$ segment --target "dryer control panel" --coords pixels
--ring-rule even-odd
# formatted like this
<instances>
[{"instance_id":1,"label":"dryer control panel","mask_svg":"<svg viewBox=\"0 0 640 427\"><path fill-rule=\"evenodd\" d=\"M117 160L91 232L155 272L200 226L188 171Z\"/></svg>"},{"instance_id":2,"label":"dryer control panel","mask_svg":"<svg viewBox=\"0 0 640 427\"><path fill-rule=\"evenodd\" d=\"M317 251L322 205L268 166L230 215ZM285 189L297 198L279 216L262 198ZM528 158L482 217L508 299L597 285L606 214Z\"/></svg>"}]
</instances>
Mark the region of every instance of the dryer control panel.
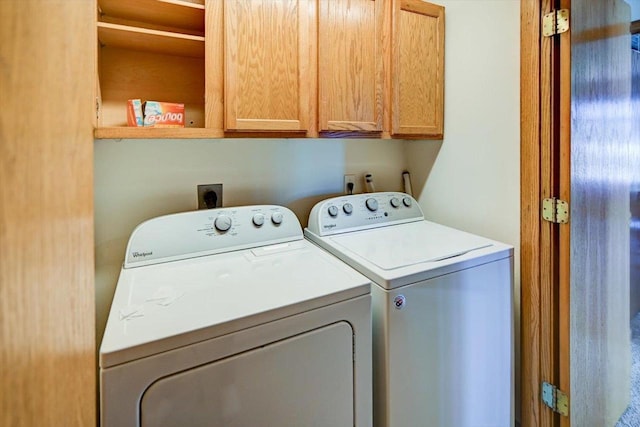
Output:
<instances>
[{"instance_id":1,"label":"dryer control panel","mask_svg":"<svg viewBox=\"0 0 640 427\"><path fill-rule=\"evenodd\" d=\"M319 236L324 236L392 225L423 220L424 215L417 201L407 194L399 192L379 192L340 196L328 199L318 203L313 207L309 218L307 230Z\"/></svg>"},{"instance_id":2,"label":"dryer control panel","mask_svg":"<svg viewBox=\"0 0 640 427\"><path fill-rule=\"evenodd\" d=\"M157 217L140 224L133 232L129 240L125 257L124 268L128 268L202 256L303 239L299 220L292 211L282 206L270 205L246 206L195 211Z\"/></svg>"}]
</instances>

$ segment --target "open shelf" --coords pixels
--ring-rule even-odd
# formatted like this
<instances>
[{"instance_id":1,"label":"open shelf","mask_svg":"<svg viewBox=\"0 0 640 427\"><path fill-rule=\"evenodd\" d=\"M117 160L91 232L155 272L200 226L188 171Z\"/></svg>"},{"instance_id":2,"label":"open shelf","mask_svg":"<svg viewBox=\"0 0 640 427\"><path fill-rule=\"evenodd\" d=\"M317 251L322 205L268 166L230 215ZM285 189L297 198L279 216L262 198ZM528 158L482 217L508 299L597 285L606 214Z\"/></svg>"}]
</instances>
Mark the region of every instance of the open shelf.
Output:
<instances>
[{"instance_id":1,"label":"open shelf","mask_svg":"<svg viewBox=\"0 0 640 427\"><path fill-rule=\"evenodd\" d=\"M185 104L185 128L205 128L205 109L204 105L205 83L204 58L173 55L146 51L138 51L108 46L100 47L99 66L100 101L99 110L99 128L106 127L127 126L126 109L128 99L136 99L180 103ZM182 131L182 129L174 129L174 131Z\"/></svg>"},{"instance_id":2,"label":"open shelf","mask_svg":"<svg viewBox=\"0 0 640 427\"><path fill-rule=\"evenodd\" d=\"M179 139L201 139L220 138L224 137L224 132L220 130L201 128L147 128L125 127L103 127L95 130L94 135L95 139L170 139L174 138Z\"/></svg>"},{"instance_id":3,"label":"open shelf","mask_svg":"<svg viewBox=\"0 0 640 427\"><path fill-rule=\"evenodd\" d=\"M99 6L101 15L109 17L116 17L120 19L152 23L158 25L194 30L204 33L204 0L194 0L190 1L178 0L99 0ZM106 20L101 17L101 21Z\"/></svg>"},{"instance_id":4,"label":"open shelf","mask_svg":"<svg viewBox=\"0 0 640 427\"><path fill-rule=\"evenodd\" d=\"M163 31L154 30L117 24L98 22L98 39L101 46L130 49L131 50L200 58L204 58L204 37Z\"/></svg>"},{"instance_id":5,"label":"open shelf","mask_svg":"<svg viewBox=\"0 0 640 427\"><path fill-rule=\"evenodd\" d=\"M95 138L101 139L144 138L210 138L216 136L205 125L205 22L205 9L204 0L98 0L99 15L97 25L97 33L99 45L98 70L98 126L94 133ZM185 104L185 128L172 128L127 127L126 112L128 99L150 100Z\"/></svg>"}]
</instances>

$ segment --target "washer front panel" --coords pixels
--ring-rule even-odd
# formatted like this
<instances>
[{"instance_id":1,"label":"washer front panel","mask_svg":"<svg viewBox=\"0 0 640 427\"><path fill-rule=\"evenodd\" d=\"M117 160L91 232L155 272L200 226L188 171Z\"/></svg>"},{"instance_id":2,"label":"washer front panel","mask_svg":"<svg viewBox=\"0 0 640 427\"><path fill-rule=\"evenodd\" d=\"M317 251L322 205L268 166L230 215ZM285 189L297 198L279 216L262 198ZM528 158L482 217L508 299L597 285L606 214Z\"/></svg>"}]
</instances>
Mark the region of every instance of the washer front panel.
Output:
<instances>
[{"instance_id":1,"label":"washer front panel","mask_svg":"<svg viewBox=\"0 0 640 427\"><path fill-rule=\"evenodd\" d=\"M446 427L513 426L514 408L513 392L514 388L512 290L512 259L508 258L442 276L393 290L386 290L373 286L374 362L374 418L376 427L414 427L418 419L420 426Z\"/></svg>"}]
</instances>

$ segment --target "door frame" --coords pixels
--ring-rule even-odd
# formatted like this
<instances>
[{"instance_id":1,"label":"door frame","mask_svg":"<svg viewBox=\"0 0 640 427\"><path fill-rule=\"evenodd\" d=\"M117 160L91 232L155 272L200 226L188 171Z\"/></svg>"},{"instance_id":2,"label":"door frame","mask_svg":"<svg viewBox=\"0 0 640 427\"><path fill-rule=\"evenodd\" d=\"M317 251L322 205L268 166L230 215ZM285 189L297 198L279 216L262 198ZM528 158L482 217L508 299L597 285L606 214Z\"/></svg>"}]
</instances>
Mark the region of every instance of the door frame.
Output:
<instances>
[{"instance_id":1,"label":"door frame","mask_svg":"<svg viewBox=\"0 0 640 427\"><path fill-rule=\"evenodd\" d=\"M96 107L95 78L97 74L96 1L31 0L27 1L8 0L0 2L0 88L3 108L0 117L0 425L18 427L37 426L62 426L77 427L96 426L97 407L95 310L93 148ZM56 108L51 108L48 101L54 101Z\"/></svg>"},{"instance_id":2,"label":"door frame","mask_svg":"<svg viewBox=\"0 0 640 427\"><path fill-rule=\"evenodd\" d=\"M568 285L569 281L569 224L558 225L542 220L542 199L552 197L558 197L568 201L570 189L568 184L570 160L567 149L570 138L570 53L569 33L550 38L542 36L541 24L543 15L556 8L556 0L521 0L521 80L520 93L521 115L521 197L520 201L521 239L521 325L520 329L521 361L521 425L529 427L568 427L571 419L560 416L544 405L541 398L541 382L546 381L558 385L564 392L569 393L569 341L568 337L569 303ZM570 8L570 0L562 0L562 7Z\"/></svg>"}]
</instances>

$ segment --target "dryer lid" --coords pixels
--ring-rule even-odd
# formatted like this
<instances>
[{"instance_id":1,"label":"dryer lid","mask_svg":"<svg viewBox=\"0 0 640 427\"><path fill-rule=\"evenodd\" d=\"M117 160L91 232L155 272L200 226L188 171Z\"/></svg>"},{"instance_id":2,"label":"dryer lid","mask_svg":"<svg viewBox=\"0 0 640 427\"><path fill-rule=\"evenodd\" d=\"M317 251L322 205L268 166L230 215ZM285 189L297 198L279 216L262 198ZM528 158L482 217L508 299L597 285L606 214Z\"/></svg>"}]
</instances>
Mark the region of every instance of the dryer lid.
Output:
<instances>
[{"instance_id":1,"label":"dryer lid","mask_svg":"<svg viewBox=\"0 0 640 427\"><path fill-rule=\"evenodd\" d=\"M121 270L117 286L100 350L100 367L106 368L247 328L365 295L370 294L370 280L306 240L299 240L270 246Z\"/></svg>"},{"instance_id":2,"label":"dryer lid","mask_svg":"<svg viewBox=\"0 0 640 427\"><path fill-rule=\"evenodd\" d=\"M420 221L412 223L398 225L339 235L330 237L330 240L347 253L352 253L362 258L384 270L392 270L423 263L435 262L465 254L472 251L491 246L492 242L486 238L463 232L426 221Z\"/></svg>"}]
</instances>

